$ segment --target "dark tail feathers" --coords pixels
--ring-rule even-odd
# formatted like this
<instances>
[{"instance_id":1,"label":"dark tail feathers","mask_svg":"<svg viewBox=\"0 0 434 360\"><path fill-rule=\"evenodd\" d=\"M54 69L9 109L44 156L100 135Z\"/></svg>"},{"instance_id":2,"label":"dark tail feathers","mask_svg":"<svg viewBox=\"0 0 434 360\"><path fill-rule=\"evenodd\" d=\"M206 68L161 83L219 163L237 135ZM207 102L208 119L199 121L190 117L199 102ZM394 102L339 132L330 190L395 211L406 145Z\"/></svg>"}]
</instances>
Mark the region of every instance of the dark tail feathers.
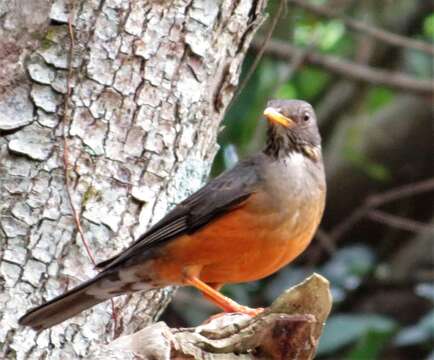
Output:
<instances>
[{"instance_id":1,"label":"dark tail feathers","mask_svg":"<svg viewBox=\"0 0 434 360\"><path fill-rule=\"evenodd\" d=\"M79 313L97 304L120 294L122 289L122 285L116 273L101 273L94 278L59 296L46 303L39 306L31 310L19 319L19 324L32 327L35 330L43 330L70 318Z\"/></svg>"}]
</instances>

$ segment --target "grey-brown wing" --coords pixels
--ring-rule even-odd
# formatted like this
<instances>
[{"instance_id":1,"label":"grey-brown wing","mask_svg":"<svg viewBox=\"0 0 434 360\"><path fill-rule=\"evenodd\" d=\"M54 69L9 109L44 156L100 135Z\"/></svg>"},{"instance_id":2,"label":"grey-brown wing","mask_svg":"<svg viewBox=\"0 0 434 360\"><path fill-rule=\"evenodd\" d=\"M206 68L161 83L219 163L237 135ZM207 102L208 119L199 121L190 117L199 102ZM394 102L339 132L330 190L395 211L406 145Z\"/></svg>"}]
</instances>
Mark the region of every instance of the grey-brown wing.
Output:
<instances>
[{"instance_id":1,"label":"grey-brown wing","mask_svg":"<svg viewBox=\"0 0 434 360\"><path fill-rule=\"evenodd\" d=\"M139 255L144 255L149 249L162 244L184 234L191 234L203 226L231 210L239 206L256 190L260 180L259 164L262 159L260 155L243 160L233 168L225 172L205 185L205 186L179 204L162 219L136 240L132 245L116 256L100 263L96 267L106 269L120 264Z\"/></svg>"}]
</instances>

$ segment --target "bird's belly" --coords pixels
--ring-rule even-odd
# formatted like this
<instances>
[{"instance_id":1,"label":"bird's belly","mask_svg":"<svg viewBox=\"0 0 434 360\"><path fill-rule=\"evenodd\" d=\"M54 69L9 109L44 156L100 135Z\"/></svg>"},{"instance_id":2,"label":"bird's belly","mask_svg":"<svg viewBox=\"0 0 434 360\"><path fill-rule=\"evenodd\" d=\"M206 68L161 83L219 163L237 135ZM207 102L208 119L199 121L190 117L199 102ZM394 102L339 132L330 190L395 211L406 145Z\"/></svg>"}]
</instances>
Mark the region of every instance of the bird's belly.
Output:
<instances>
[{"instance_id":1,"label":"bird's belly","mask_svg":"<svg viewBox=\"0 0 434 360\"><path fill-rule=\"evenodd\" d=\"M187 268L194 267L198 269L198 275L201 280L208 283L235 283L256 280L272 274L298 256L308 245L316 229L320 217L313 210L305 214L297 213L283 220L280 214L259 215L244 209L238 209L214 221L193 234L180 237L169 243L163 248L160 256L154 260L155 276L163 283L172 283L183 284L183 271Z\"/></svg>"},{"instance_id":2,"label":"bird's belly","mask_svg":"<svg viewBox=\"0 0 434 360\"><path fill-rule=\"evenodd\" d=\"M229 244L234 244L235 251L227 251L224 257L215 262L204 266L200 274L200 278L207 283L236 283L257 280L272 274L290 262L300 254L308 245L316 228L316 225L309 228L299 221L291 224L289 221L270 231L262 229L253 230L244 234L246 237L241 236L234 241L227 240Z\"/></svg>"}]
</instances>

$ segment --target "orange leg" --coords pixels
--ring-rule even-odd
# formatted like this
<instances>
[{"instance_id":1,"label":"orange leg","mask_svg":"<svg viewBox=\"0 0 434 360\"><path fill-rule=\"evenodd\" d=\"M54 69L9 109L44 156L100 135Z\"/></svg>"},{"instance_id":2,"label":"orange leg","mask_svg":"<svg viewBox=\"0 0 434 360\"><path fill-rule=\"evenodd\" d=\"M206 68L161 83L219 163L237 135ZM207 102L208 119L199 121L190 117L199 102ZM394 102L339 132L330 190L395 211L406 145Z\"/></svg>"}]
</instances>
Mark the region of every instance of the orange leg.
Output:
<instances>
[{"instance_id":1,"label":"orange leg","mask_svg":"<svg viewBox=\"0 0 434 360\"><path fill-rule=\"evenodd\" d=\"M231 299L223 295L219 292L196 277L194 276L186 275L185 280L186 284L193 286L203 293L205 297L226 312L237 312L246 314L252 316L256 316L264 310L261 308L255 309L240 305Z\"/></svg>"},{"instance_id":2,"label":"orange leg","mask_svg":"<svg viewBox=\"0 0 434 360\"><path fill-rule=\"evenodd\" d=\"M220 292L220 290L223 286L225 284L213 283L204 283L207 285L211 288L219 292ZM201 291L202 295L207 299L212 302L213 302L213 298L210 297L205 293Z\"/></svg>"}]
</instances>

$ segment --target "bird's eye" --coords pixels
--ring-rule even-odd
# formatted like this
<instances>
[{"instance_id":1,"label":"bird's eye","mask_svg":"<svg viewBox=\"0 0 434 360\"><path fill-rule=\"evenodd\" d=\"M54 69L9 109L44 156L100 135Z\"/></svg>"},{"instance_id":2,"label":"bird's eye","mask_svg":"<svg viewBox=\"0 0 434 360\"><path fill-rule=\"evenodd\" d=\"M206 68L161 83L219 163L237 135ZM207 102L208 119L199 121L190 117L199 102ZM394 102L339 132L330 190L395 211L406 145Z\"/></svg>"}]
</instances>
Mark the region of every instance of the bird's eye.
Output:
<instances>
[{"instance_id":1,"label":"bird's eye","mask_svg":"<svg viewBox=\"0 0 434 360\"><path fill-rule=\"evenodd\" d=\"M304 113L303 120L305 121L309 121L310 119L310 115L306 113L305 115Z\"/></svg>"}]
</instances>

